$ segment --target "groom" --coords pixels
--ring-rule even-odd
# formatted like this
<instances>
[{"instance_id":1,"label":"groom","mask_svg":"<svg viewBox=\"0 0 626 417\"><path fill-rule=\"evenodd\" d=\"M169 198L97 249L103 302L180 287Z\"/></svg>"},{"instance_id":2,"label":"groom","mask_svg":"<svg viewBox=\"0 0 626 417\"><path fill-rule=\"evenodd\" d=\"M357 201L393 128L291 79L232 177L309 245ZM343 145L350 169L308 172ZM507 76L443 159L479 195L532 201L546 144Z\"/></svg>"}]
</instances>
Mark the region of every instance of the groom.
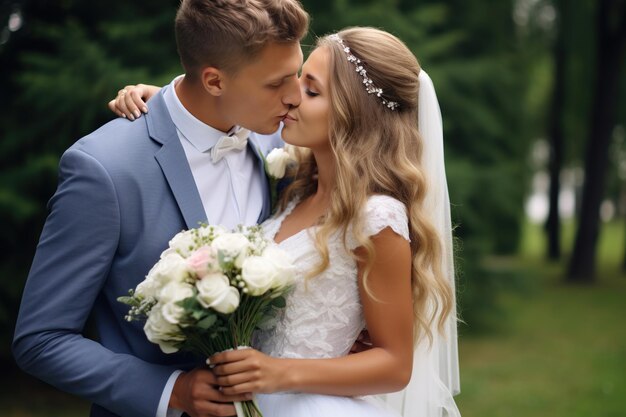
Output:
<instances>
[{"instance_id":1,"label":"groom","mask_svg":"<svg viewBox=\"0 0 626 417\"><path fill-rule=\"evenodd\" d=\"M256 224L269 215L268 185L259 153L283 145L275 133L286 112L301 101L297 73L303 61L299 42L306 32L309 18L297 0L183 0L176 18L176 38L185 76L172 82L149 102L150 113L134 124L120 117L75 143L61 158L58 189L48 205L50 210L28 278L18 318L13 346L16 361L23 369L58 388L93 401L91 417L162 417L186 413L194 417L234 415L233 401L246 398L225 396L214 387L214 376L188 354L165 355L146 339L141 325L123 321L127 308L115 300L140 282L176 233L204 222L231 227L239 223ZM93 313L100 341L91 341L81 335L87 319Z\"/></svg>"}]
</instances>

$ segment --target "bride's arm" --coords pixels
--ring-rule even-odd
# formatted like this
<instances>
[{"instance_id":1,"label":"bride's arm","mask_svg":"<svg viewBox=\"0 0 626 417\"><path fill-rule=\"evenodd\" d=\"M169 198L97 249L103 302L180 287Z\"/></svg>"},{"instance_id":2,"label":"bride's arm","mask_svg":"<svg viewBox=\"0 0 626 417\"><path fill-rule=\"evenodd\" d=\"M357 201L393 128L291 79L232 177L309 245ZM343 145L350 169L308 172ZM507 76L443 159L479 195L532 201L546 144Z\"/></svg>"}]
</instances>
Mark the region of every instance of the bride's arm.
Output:
<instances>
[{"instance_id":1,"label":"bride's arm","mask_svg":"<svg viewBox=\"0 0 626 417\"><path fill-rule=\"evenodd\" d=\"M146 103L150 98L160 90L160 87L152 85L140 84L136 85L129 85L118 91L116 98L107 103L110 110L119 116L133 120L140 117L142 113L147 113L148 109Z\"/></svg>"},{"instance_id":2,"label":"bride's arm","mask_svg":"<svg viewBox=\"0 0 626 417\"><path fill-rule=\"evenodd\" d=\"M292 390L303 392L348 396L372 394L399 391L410 381L413 355L413 317L411 279L411 255L409 243L390 229L385 229L372 239L376 253L376 259L368 278L368 287L378 300L374 299L365 291L362 278L363 264L359 264L359 283L365 318L373 346L370 350L339 358L325 359L287 359L270 357L253 349L248 349L224 352L209 359L215 365L214 372L225 394L252 392L267 393ZM365 251L360 248L356 252L364 257Z\"/></svg>"}]
</instances>

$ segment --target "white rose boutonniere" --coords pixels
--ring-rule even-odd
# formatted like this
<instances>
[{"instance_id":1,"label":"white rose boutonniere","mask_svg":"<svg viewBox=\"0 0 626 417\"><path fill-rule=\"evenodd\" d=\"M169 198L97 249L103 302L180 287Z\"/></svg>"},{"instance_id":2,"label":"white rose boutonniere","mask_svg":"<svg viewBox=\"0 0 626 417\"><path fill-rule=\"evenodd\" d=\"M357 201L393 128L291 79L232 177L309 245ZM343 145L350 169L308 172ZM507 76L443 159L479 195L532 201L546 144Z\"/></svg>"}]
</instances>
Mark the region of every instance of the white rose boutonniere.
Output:
<instances>
[{"instance_id":1,"label":"white rose boutonniere","mask_svg":"<svg viewBox=\"0 0 626 417\"><path fill-rule=\"evenodd\" d=\"M275 148L266 156L264 156L264 164L266 175L268 176L270 184L270 191L271 211L274 212L278 197L277 187L280 180L284 177L289 166L296 164L296 160L293 154L289 152L286 148Z\"/></svg>"},{"instance_id":2,"label":"white rose boutonniere","mask_svg":"<svg viewBox=\"0 0 626 417\"><path fill-rule=\"evenodd\" d=\"M294 161L287 151L282 148L276 148L271 151L266 157L267 165L267 171L268 175L272 177L277 179L281 179L284 177L288 164Z\"/></svg>"}]
</instances>

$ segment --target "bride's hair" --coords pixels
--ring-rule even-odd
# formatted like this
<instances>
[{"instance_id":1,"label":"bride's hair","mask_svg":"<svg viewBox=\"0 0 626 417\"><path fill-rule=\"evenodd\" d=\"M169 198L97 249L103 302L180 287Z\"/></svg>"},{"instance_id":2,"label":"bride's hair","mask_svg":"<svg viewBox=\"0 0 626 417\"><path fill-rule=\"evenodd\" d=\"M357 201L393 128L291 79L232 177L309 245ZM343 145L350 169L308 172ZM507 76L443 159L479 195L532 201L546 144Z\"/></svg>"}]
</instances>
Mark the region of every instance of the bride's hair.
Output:
<instances>
[{"instance_id":1,"label":"bride's hair","mask_svg":"<svg viewBox=\"0 0 626 417\"><path fill-rule=\"evenodd\" d=\"M349 224L358 242L365 252L364 288L376 300L367 283L367 277L373 265L375 252L371 239L363 234L362 210L369 196L376 194L388 195L404 203L408 212L410 244L413 260L411 280L412 284L416 339L425 336L432 340L431 326L435 321L440 331L453 306L454 298L451 287L441 268L442 250L439 236L424 214L423 203L427 190L426 181L420 165L422 143L417 124L418 117L419 65L413 54L397 37L378 29L361 27L345 29L338 33L344 44L328 36L319 39L316 46L330 50L330 144L336 160L336 184L332 194L329 212L321 221L315 237L315 244L321 256L321 262L309 276L316 276L329 266L328 238L337 231L341 232L345 243ZM293 181L283 194L280 208L284 209L288 201L297 196L305 198L316 191L316 181L310 181L318 167L309 149L297 148L298 163ZM344 47L350 47L350 53L360 59L374 85L384 91L382 97L388 102L397 102L399 107L394 110L388 108L377 94L368 94L363 83L363 76L357 72L355 63L349 61Z\"/></svg>"}]
</instances>

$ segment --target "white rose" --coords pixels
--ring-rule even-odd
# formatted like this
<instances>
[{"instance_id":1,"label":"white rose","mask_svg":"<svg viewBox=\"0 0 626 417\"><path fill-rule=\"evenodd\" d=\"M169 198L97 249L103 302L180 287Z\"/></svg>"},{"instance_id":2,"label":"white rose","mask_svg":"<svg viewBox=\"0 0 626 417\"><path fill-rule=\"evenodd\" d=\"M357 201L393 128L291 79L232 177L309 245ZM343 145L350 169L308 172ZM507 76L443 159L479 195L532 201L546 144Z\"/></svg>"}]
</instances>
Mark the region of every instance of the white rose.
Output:
<instances>
[{"instance_id":1,"label":"white rose","mask_svg":"<svg viewBox=\"0 0 626 417\"><path fill-rule=\"evenodd\" d=\"M174 302L181 301L194 295L192 286L184 282L176 281L171 281L162 288L159 293L159 301L163 303Z\"/></svg>"},{"instance_id":2,"label":"white rose","mask_svg":"<svg viewBox=\"0 0 626 417\"><path fill-rule=\"evenodd\" d=\"M183 282L189 275L189 268L184 258L176 253L172 253L159 260L155 265L148 273L147 278L156 281L161 287L172 281Z\"/></svg>"},{"instance_id":3,"label":"white rose","mask_svg":"<svg viewBox=\"0 0 626 417\"><path fill-rule=\"evenodd\" d=\"M272 263L276 269L275 280L270 288L281 289L293 284L295 277L295 272L296 274L294 263L292 257L285 251L279 248L275 245L269 245L263 252L262 257L266 259Z\"/></svg>"},{"instance_id":4,"label":"white rose","mask_svg":"<svg viewBox=\"0 0 626 417\"><path fill-rule=\"evenodd\" d=\"M179 325L181 320L184 316L185 310L175 302L168 302L163 305L162 310L162 314L165 321L174 325Z\"/></svg>"},{"instance_id":5,"label":"white rose","mask_svg":"<svg viewBox=\"0 0 626 417\"><path fill-rule=\"evenodd\" d=\"M168 247L166 250L161 253L160 258L161 259L165 258L166 257L173 254L179 254L173 249Z\"/></svg>"},{"instance_id":6,"label":"white rose","mask_svg":"<svg viewBox=\"0 0 626 417\"><path fill-rule=\"evenodd\" d=\"M195 282L198 293L197 298L201 305L206 308L209 308L213 302L221 296L230 286L228 278L224 275L219 273L212 273Z\"/></svg>"},{"instance_id":7,"label":"white rose","mask_svg":"<svg viewBox=\"0 0 626 417\"><path fill-rule=\"evenodd\" d=\"M207 275L195 283L198 290L198 294L197 298L201 305L206 308L212 308L220 313L227 314L231 313L238 307L240 299L238 290L230 285L228 278L224 275L217 273Z\"/></svg>"},{"instance_id":8,"label":"white rose","mask_svg":"<svg viewBox=\"0 0 626 417\"><path fill-rule=\"evenodd\" d=\"M186 258L196 247L196 236L193 230L187 230L189 231L184 231L177 234L169 241L169 247L174 250L182 256Z\"/></svg>"},{"instance_id":9,"label":"white rose","mask_svg":"<svg viewBox=\"0 0 626 417\"><path fill-rule=\"evenodd\" d=\"M153 278L147 277L145 280L138 284L135 290L134 294L143 298L143 299L156 298L158 293L162 286Z\"/></svg>"},{"instance_id":10,"label":"white rose","mask_svg":"<svg viewBox=\"0 0 626 417\"><path fill-rule=\"evenodd\" d=\"M263 257L257 256L252 256L243 261L242 272L242 278L246 285L249 294L253 296L262 295L270 289L275 281L277 273L277 269L271 261Z\"/></svg>"},{"instance_id":11,"label":"white rose","mask_svg":"<svg viewBox=\"0 0 626 417\"><path fill-rule=\"evenodd\" d=\"M223 292L221 297L217 299L212 303L211 307L217 311L224 314L229 314L235 311L239 305L240 301L240 296L239 291L234 287L230 286L225 292Z\"/></svg>"},{"instance_id":12,"label":"white rose","mask_svg":"<svg viewBox=\"0 0 626 417\"><path fill-rule=\"evenodd\" d=\"M269 153L266 158L268 174L272 177L276 179L280 179L284 177L287 165L291 162L293 162L293 160L287 151L282 148L276 148Z\"/></svg>"},{"instance_id":13,"label":"white rose","mask_svg":"<svg viewBox=\"0 0 626 417\"><path fill-rule=\"evenodd\" d=\"M159 293L159 301L162 306L162 315L166 321L172 324L179 324L185 312L183 308L176 304L179 302L194 295L193 289L191 285L182 282L172 281L162 288Z\"/></svg>"},{"instance_id":14,"label":"white rose","mask_svg":"<svg viewBox=\"0 0 626 417\"><path fill-rule=\"evenodd\" d=\"M168 322L162 314L162 305L157 304L152 309L144 326L144 331L149 341L159 345L161 349L164 353L174 353L178 351L178 347L175 347L175 342L184 340L184 336L180 332L178 326Z\"/></svg>"},{"instance_id":15,"label":"white rose","mask_svg":"<svg viewBox=\"0 0 626 417\"><path fill-rule=\"evenodd\" d=\"M224 233L219 236L212 242L212 246L224 257L227 262L234 262L236 267L241 268L244 260L246 258L250 243L246 236L240 233Z\"/></svg>"}]
</instances>

